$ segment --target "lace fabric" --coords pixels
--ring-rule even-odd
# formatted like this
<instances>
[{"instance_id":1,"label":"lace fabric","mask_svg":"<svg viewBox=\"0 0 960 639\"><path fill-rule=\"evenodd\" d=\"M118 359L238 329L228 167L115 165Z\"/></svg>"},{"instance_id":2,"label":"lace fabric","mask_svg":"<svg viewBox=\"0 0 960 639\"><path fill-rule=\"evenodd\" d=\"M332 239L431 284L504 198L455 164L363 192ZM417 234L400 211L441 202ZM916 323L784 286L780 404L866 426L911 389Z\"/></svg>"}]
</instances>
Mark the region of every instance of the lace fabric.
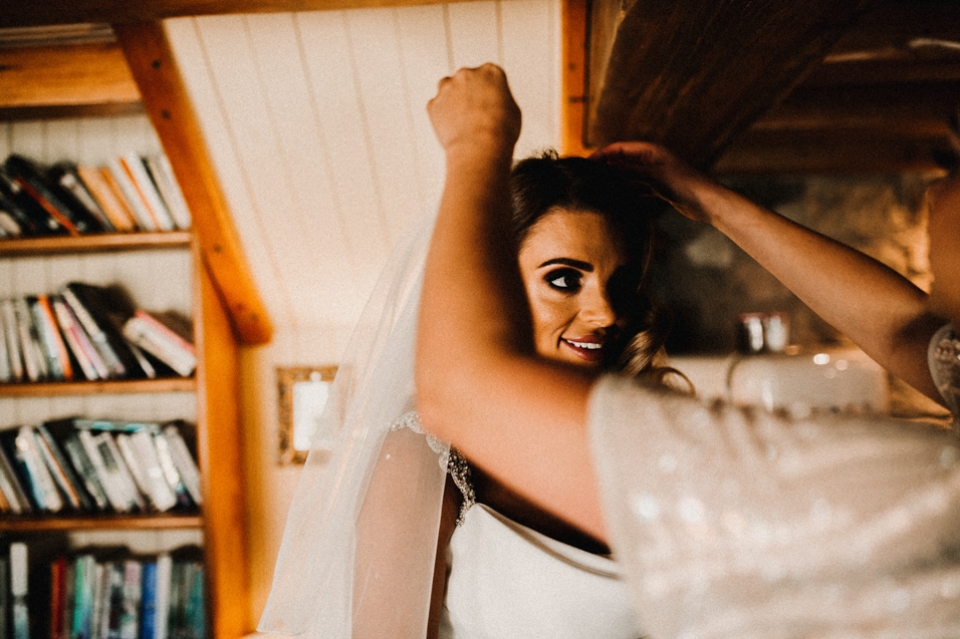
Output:
<instances>
[{"instance_id":1,"label":"lace fabric","mask_svg":"<svg viewBox=\"0 0 960 639\"><path fill-rule=\"evenodd\" d=\"M935 384L954 417L953 424L954 431L960 434L960 337L950 323L943 327L936 333L931 341L928 353L928 361Z\"/></svg>"}]
</instances>

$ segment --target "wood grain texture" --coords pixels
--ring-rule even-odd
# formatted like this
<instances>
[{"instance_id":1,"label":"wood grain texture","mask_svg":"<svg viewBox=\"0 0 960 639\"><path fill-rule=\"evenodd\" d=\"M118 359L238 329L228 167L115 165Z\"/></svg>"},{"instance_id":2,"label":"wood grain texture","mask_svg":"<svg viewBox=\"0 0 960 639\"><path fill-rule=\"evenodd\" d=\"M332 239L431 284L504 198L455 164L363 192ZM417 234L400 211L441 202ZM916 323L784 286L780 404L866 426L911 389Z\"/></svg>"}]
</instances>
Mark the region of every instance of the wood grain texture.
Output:
<instances>
[{"instance_id":1,"label":"wood grain texture","mask_svg":"<svg viewBox=\"0 0 960 639\"><path fill-rule=\"evenodd\" d=\"M244 478L240 413L240 369L238 348L231 325L206 266L197 260L195 280L195 340L198 356L198 384L203 390L198 397L197 416L197 453L205 502L203 506L205 564L207 584L209 636L221 639L238 639L252 631L253 625L249 617L249 585L244 507Z\"/></svg>"},{"instance_id":2,"label":"wood grain texture","mask_svg":"<svg viewBox=\"0 0 960 639\"><path fill-rule=\"evenodd\" d=\"M868 0L785 3L775 0L722 0L700 3L676 3L669 0L638 0L621 14L613 43L591 41L591 52L600 55L609 47L610 52L603 78L591 78L591 94L597 97L590 110L589 142L598 145L625 139L645 139L662 142L695 165L706 166L716 159L731 140L787 95L828 52L850 24L866 10ZM592 11L609 14L611 0L602 0Z\"/></svg>"},{"instance_id":3,"label":"wood grain texture","mask_svg":"<svg viewBox=\"0 0 960 639\"><path fill-rule=\"evenodd\" d=\"M0 118L7 119L49 115L69 111L73 114L96 114L134 112L139 108L140 95L117 43L97 43L54 47L29 47L6 49L0 48Z\"/></svg>"},{"instance_id":4,"label":"wood grain texture","mask_svg":"<svg viewBox=\"0 0 960 639\"><path fill-rule=\"evenodd\" d=\"M242 344L253 345L267 343L272 337L272 324L249 269L217 176L210 162L201 131L162 27L158 22L116 25L117 36L141 92L143 103L168 156L184 196L191 210L194 228L199 240L204 262L208 264L217 287L229 311L232 323Z\"/></svg>"}]
</instances>

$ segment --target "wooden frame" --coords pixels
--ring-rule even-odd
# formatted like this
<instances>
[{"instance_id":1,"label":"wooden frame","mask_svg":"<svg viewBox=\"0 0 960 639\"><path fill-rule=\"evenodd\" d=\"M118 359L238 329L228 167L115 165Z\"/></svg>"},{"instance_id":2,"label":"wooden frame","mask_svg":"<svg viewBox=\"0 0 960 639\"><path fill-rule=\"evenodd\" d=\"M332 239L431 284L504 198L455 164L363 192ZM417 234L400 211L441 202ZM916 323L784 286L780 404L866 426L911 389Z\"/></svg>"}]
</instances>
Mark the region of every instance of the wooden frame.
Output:
<instances>
[{"instance_id":1,"label":"wooden frame","mask_svg":"<svg viewBox=\"0 0 960 639\"><path fill-rule=\"evenodd\" d=\"M336 375L337 367L333 365L318 366L277 367L279 411L279 464L304 463L311 447L310 442L318 437L332 438L332 433L322 434L315 433L316 425L315 421L319 416L326 396L318 397L309 392L315 384L320 383L326 391ZM322 438L318 445L320 449L329 449L329 445Z\"/></svg>"}]
</instances>

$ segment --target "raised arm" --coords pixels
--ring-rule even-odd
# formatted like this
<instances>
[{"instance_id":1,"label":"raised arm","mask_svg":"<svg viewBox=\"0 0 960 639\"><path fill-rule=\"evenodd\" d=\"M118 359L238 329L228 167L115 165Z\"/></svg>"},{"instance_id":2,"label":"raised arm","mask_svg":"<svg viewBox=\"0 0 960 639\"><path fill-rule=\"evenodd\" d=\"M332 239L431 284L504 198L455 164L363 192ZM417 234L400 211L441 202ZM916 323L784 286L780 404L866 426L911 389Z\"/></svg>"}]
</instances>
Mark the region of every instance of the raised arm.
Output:
<instances>
[{"instance_id":1,"label":"raised arm","mask_svg":"<svg viewBox=\"0 0 960 639\"><path fill-rule=\"evenodd\" d=\"M460 448L475 464L597 538L605 538L587 440L585 417L589 382L579 374L536 360L531 356L529 318L507 228L510 206L508 180L513 148L519 133L520 115L501 69L489 64L477 69L463 69L440 82L438 93L427 108L446 157L446 182L425 269L416 354L416 376L419 412L426 428Z\"/></svg>"},{"instance_id":2,"label":"raised arm","mask_svg":"<svg viewBox=\"0 0 960 639\"><path fill-rule=\"evenodd\" d=\"M594 154L595 158L624 165L651 179L680 212L692 219L710 224L722 232L756 260L826 321L842 332L882 366L935 400L942 401L931 379L926 362L926 351L930 336L944 322L929 311L926 294L900 274L863 253L800 225L739 195L687 166L660 146L639 142L628 142L611 145Z\"/></svg>"}]
</instances>

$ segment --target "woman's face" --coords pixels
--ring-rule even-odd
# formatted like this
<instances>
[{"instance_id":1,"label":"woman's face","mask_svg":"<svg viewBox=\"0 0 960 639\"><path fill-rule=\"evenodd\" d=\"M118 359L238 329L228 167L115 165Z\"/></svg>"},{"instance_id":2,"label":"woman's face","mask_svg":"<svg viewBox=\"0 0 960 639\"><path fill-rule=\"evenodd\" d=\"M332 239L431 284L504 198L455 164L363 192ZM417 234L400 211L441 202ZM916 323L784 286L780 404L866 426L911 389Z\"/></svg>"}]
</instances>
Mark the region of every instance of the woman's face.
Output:
<instances>
[{"instance_id":1,"label":"woman's face","mask_svg":"<svg viewBox=\"0 0 960 639\"><path fill-rule=\"evenodd\" d=\"M629 289L623 282L628 262L626 251L614 228L604 216L592 212L555 208L545 214L531 226L520 247L518 258L520 271L531 308L535 348L538 354L549 359L589 368L598 368L604 358L604 349L611 347L618 331L623 328L627 318L617 311L624 307L619 303L617 290Z\"/></svg>"}]
</instances>

